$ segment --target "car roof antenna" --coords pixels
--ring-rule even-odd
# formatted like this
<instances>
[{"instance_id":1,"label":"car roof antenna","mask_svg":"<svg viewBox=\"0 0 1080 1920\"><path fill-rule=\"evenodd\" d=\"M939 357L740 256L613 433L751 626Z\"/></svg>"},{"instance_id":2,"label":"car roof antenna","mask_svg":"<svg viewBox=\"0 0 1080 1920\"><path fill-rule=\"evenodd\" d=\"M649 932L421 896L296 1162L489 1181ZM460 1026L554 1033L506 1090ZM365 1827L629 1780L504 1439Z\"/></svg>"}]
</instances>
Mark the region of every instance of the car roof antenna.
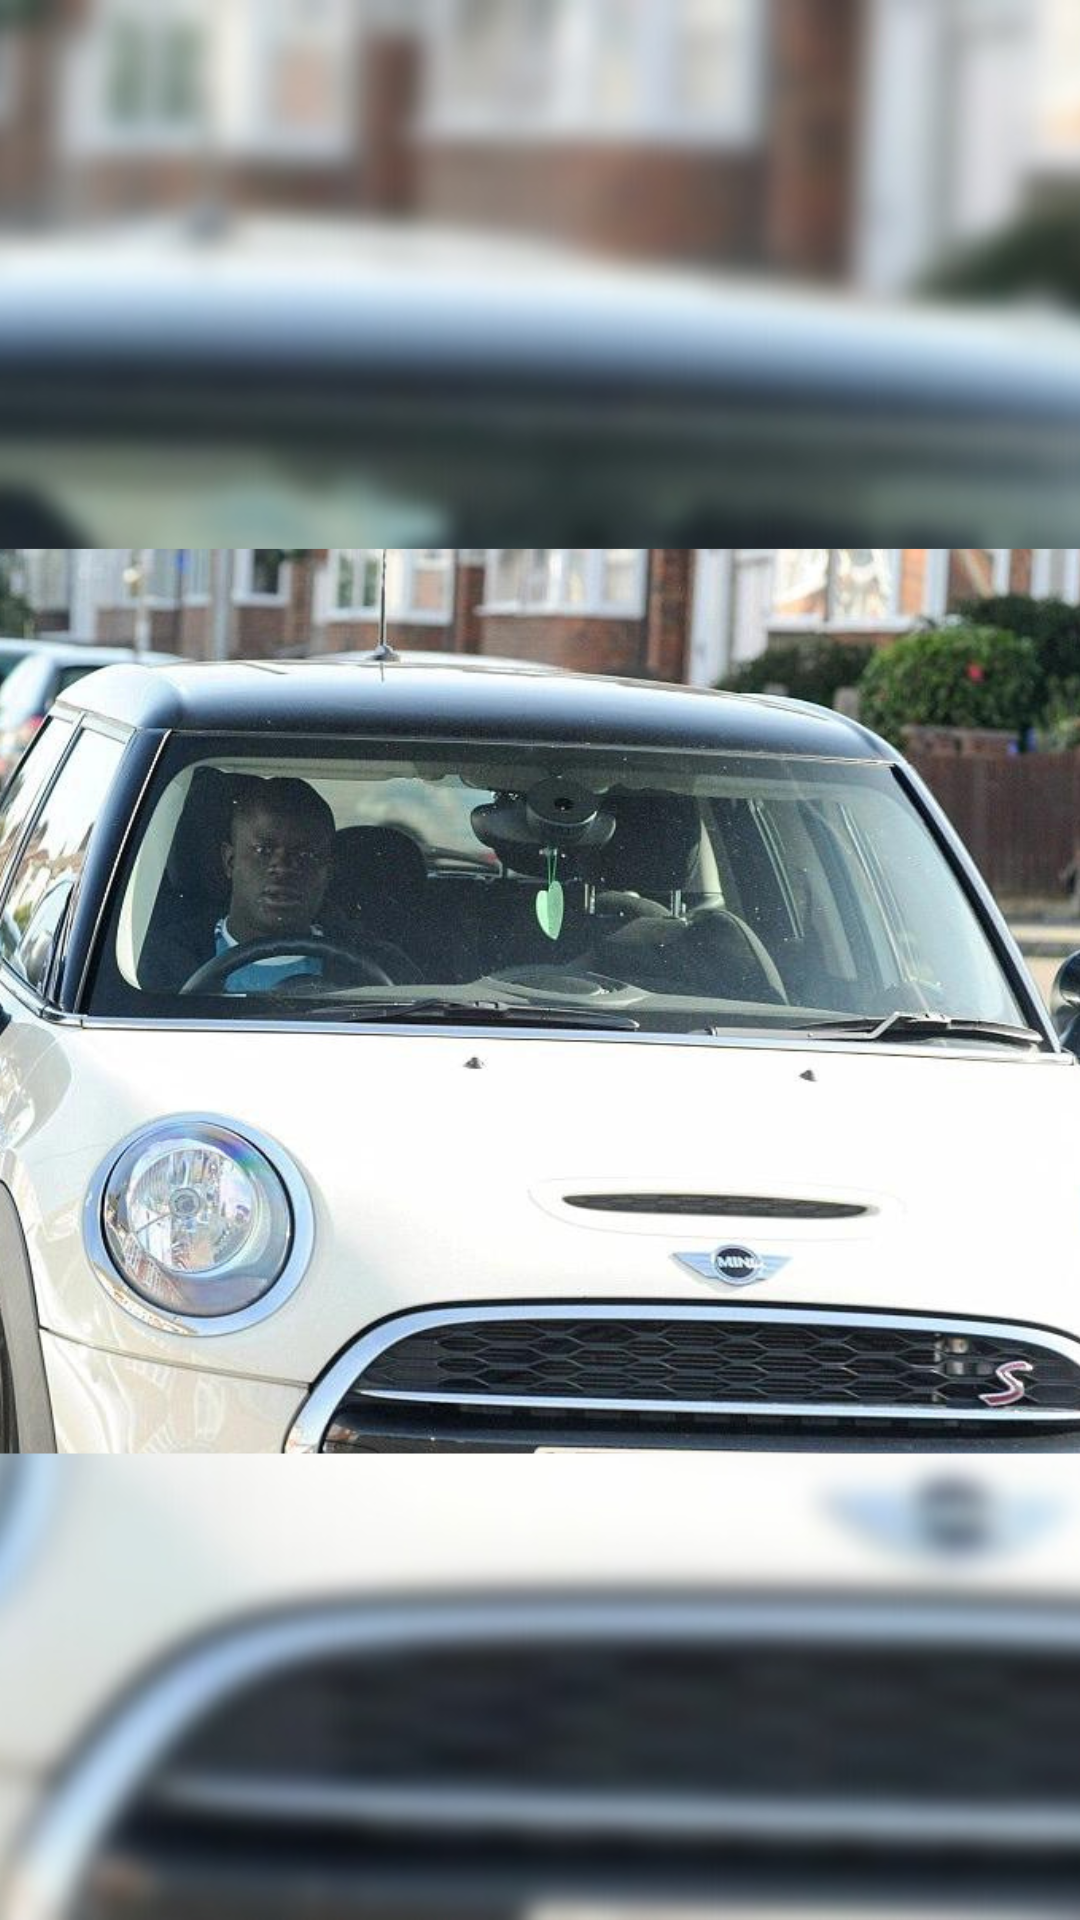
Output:
<instances>
[{"instance_id":1,"label":"car roof antenna","mask_svg":"<svg viewBox=\"0 0 1080 1920\"><path fill-rule=\"evenodd\" d=\"M384 546L382 550L381 567L379 630L379 643L370 656L372 660L379 663L396 662L400 660L400 654L388 644L387 637L387 558L388 550Z\"/></svg>"}]
</instances>

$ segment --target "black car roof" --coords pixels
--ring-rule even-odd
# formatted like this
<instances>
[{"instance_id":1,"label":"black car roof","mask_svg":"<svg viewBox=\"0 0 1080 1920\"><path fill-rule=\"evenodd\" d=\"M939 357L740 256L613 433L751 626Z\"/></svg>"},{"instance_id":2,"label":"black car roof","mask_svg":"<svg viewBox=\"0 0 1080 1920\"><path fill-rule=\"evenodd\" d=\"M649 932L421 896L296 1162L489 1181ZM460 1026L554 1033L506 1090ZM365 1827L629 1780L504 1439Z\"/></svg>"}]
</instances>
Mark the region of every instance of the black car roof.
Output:
<instances>
[{"instance_id":1,"label":"black car roof","mask_svg":"<svg viewBox=\"0 0 1080 1920\"><path fill-rule=\"evenodd\" d=\"M476 391L498 389L500 381L596 392L759 392L941 410L949 416L1077 417L1080 412L1080 360L1076 322L1056 316L896 306L670 269L661 273L513 244L478 246L454 235L319 223L310 241L291 227L257 222L208 246L167 227L144 241L100 234L3 248L4 299L0 306L0 365L13 374L48 368L53 378L105 368L201 371L249 382L296 371L327 382L409 380L466 382ZM20 412L20 391L4 392L3 414Z\"/></svg>"},{"instance_id":2,"label":"black car roof","mask_svg":"<svg viewBox=\"0 0 1080 1920\"><path fill-rule=\"evenodd\" d=\"M142 729L237 733L274 731L488 740L552 740L581 745L634 745L803 754L850 759L894 759L891 750L867 730L831 711L773 697L740 695L597 676L488 668L481 660L456 663L410 662L406 656L391 662L259 662L109 667L65 692L61 703Z\"/></svg>"}]
</instances>

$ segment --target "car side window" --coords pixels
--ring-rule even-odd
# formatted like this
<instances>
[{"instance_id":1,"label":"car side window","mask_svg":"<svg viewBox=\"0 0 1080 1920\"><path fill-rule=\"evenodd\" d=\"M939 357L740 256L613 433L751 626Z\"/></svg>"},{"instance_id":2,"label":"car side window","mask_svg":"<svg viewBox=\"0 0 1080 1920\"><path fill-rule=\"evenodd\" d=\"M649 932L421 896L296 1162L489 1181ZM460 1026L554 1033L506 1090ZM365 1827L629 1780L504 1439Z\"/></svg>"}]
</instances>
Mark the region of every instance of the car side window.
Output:
<instances>
[{"instance_id":1,"label":"car side window","mask_svg":"<svg viewBox=\"0 0 1080 1920\"><path fill-rule=\"evenodd\" d=\"M6 882L10 866L29 818L72 737L73 725L64 719L50 719L40 730L0 797L0 890Z\"/></svg>"},{"instance_id":2,"label":"car side window","mask_svg":"<svg viewBox=\"0 0 1080 1920\"><path fill-rule=\"evenodd\" d=\"M0 922L0 958L38 991L44 987L54 939L70 894L80 877L94 825L113 781L124 750L124 743L84 728L54 784L19 858Z\"/></svg>"}]
</instances>

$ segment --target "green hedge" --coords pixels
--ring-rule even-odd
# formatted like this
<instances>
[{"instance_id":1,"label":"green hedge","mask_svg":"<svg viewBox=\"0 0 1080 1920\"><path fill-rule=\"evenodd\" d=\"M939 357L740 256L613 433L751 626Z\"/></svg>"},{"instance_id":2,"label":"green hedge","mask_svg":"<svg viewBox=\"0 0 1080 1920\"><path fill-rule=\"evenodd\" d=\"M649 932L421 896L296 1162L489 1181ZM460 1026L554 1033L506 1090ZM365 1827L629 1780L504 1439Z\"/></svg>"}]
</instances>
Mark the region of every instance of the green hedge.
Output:
<instances>
[{"instance_id":1,"label":"green hedge","mask_svg":"<svg viewBox=\"0 0 1080 1920\"><path fill-rule=\"evenodd\" d=\"M1041 678L1036 648L1031 640L1006 630L989 626L955 625L902 637L876 654L860 681L860 715L865 724L901 746L904 726L915 724L1010 730L1019 735L1030 725L1037 712Z\"/></svg>"},{"instance_id":2,"label":"green hedge","mask_svg":"<svg viewBox=\"0 0 1080 1920\"><path fill-rule=\"evenodd\" d=\"M838 688L858 684L875 650L872 646L837 642L822 636L799 644L773 644L764 653L743 664L721 684L732 691L759 693L773 687L782 687L789 696L828 707L832 705Z\"/></svg>"}]
</instances>

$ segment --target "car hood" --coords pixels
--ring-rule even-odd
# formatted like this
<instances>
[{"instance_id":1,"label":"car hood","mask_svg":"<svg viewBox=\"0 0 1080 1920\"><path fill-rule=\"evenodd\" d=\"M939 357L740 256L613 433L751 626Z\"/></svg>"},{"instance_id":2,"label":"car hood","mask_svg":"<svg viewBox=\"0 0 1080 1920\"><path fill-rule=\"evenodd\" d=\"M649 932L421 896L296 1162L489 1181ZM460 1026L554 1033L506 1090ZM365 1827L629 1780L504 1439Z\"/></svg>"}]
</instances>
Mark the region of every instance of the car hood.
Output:
<instances>
[{"instance_id":1,"label":"car hood","mask_svg":"<svg viewBox=\"0 0 1080 1920\"><path fill-rule=\"evenodd\" d=\"M521 1499L521 1462L490 1461L453 1485L423 1460L392 1474L367 1475L359 1502L355 1462L325 1459L314 1472L298 1460L37 1460L36 1519L14 1562L6 1555L0 1589L0 1767L13 1773L51 1767L70 1744L158 1666L204 1638L296 1610L351 1604L388 1608L458 1599L527 1602L556 1598L769 1597L792 1605L847 1597L896 1602L897 1625L915 1598L946 1605L1080 1601L1080 1505L1071 1461L1041 1458L1036 1484L1028 1461L950 1465L948 1483L963 1483L984 1512L986 1526L968 1552L936 1548L921 1519L942 1483L941 1469L893 1458L743 1456L725 1463L722 1488L707 1456L635 1457L632 1500L611 1499L610 1461L569 1458L535 1463L525 1501Z\"/></svg>"},{"instance_id":2,"label":"car hood","mask_svg":"<svg viewBox=\"0 0 1080 1920\"><path fill-rule=\"evenodd\" d=\"M48 1048L21 1085L20 1204L38 1274L43 1321L101 1346L306 1383L372 1322L405 1309L480 1300L619 1298L845 1306L1017 1318L1080 1332L1080 1195L1071 1145L1080 1106L1080 1078L1064 1058L949 1048L668 1043L611 1036L560 1036L89 1029L69 1036L62 1065ZM128 1132L161 1117L198 1111L262 1130L300 1167L315 1208L316 1244L309 1271L292 1298L258 1327L212 1340L181 1340L140 1327L106 1298L71 1241L81 1234L80 1206L93 1173ZM707 1254L731 1243L781 1263L748 1294L688 1268L678 1256ZM580 1210L567 1196L681 1195L679 1214ZM684 1211L688 1195L776 1201L779 1217L707 1217ZM792 1201L859 1208L847 1218L782 1217Z\"/></svg>"}]
</instances>

